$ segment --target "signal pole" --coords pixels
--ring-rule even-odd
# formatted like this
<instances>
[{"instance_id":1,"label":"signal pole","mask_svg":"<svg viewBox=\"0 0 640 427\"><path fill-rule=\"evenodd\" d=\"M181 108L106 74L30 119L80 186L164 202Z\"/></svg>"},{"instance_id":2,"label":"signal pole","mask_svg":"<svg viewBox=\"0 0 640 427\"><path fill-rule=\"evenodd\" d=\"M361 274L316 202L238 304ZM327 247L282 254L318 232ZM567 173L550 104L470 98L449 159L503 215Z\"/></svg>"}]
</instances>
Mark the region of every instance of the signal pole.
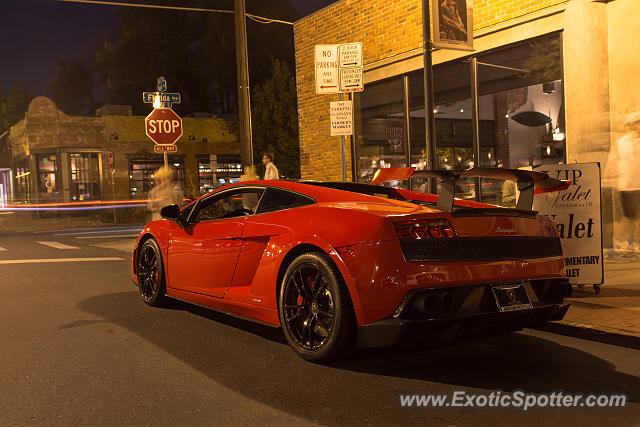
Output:
<instances>
[{"instance_id":1,"label":"signal pole","mask_svg":"<svg viewBox=\"0 0 640 427\"><path fill-rule=\"evenodd\" d=\"M234 0L235 24L236 59L238 94L238 107L240 130L241 156L241 161L244 166L253 164L252 129L251 121L250 98L249 76L247 46L245 7L245 0Z\"/></svg>"},{"instance_id":2,"label":"signal pole","mask_svg":"<svg viewBox=\"0 0 640 427\"><path fill-rule=\"evenodd\" d=\"M431 28L429 4L429 0L422 0L423 34L423 60L424 70L423 74L424 92L425 118L425 129L427 162L427 170L434 170L438 167L435 157L435 146L436 140L435 125L434 104L433 75L431 33ZM437 183L435 179L429 179L429 191L435 195L437 191Z\"/></svg>"}]
</instances>

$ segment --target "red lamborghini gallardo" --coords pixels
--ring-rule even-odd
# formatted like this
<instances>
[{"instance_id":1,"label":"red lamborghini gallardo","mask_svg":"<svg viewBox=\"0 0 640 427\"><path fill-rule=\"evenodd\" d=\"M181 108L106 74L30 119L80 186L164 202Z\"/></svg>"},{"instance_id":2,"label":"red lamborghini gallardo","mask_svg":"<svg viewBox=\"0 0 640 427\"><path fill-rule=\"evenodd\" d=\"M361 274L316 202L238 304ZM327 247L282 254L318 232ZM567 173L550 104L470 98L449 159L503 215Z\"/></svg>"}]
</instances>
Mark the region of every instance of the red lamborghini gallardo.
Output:
<instances>
[{"instance_id":1,"label":"red lamborghini gallardo","mask_svg":"<svg viewBox=\"0 0 640 427\"><path fill-rule=\"evenodd\" d=\"M418 172L424 176L441 180L440 196L377 185L341 182L285 181L281 180L244 182L226 186L203 196L181 209L173 204L162 209L163 219L146 224L133 251L133 278L145 303L159 307L171 298L186 301L281 328L294 351L306 360L325 361L338 358L354 346L387 346L405 340L453 339L518 330L524 327L543 326L547 321L561 319L569 306L562 302L571 289L566 279L561 245L553 222L531 210L534 188L550 189L563 184L541 173L501 169L475 169L468 171ZM457 180L468 175L517 181L520 193L516 208L506 208L453 198Z\"/></svg>"}]
</instances>

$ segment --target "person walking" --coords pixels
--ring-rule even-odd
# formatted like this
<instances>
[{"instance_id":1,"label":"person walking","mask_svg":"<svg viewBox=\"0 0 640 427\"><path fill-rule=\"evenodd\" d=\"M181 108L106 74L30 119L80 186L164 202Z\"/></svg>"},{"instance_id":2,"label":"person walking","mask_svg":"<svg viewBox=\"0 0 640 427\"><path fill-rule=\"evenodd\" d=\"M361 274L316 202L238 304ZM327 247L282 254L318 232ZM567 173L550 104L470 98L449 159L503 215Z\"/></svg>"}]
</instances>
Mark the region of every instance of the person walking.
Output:
<instances>
[{"instance_id":1,"label":"person walking","mask_svg":"<svg viewBox=\"0 0 640 427\"><path fill-rule=\"evenodd\" d=\"M635 252L635 256L640 256L640 170L639 166L640 160L640 112L636 112L628 115L624 124L627 130L626 134L621 138L617 142L618 166L619 170L617 188L619 194L622 207L622 212L629 225L628 236L628 246L625 244L629 250Z\"/></svg>"},{"instance_id":2,"label":"person walking","mask_svg":"<svg viewBox=\"0 0 640 427\"><path fill-rule=\"evenodd\" d=\"M273 162L273 156L269 153L264 153L262 157L262 162L265 168L264 180L272 180L279 179L279 175L278 170Z\"/></svg>"},{"instance_id":3,"label":"person walking","mask_svg":"<svg viewBox=\"0 0 640 427\"><path fill-rule=\"evenodd\" d=\"M163 207L174 204L182 207L184 195L182 189L174 182L175 174L174 170L163 166L154 172L153 179L154 177L155 185L151 190L149 194L148 210L152 212L152 220L157 220L162 219L160 212Z\"/></svg>"}]
</instances>

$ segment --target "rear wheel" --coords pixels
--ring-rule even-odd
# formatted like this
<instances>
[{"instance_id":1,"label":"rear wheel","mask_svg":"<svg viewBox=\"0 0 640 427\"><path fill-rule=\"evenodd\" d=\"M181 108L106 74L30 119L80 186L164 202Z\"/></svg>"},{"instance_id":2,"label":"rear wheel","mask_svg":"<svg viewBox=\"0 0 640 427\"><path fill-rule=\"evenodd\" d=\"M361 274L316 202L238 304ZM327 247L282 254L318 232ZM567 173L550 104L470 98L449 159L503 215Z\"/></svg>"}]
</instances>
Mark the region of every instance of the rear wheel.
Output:
<instances>
[{"instance_id":1,"label":"rear wheel","mask_svg":"<svg viewBox=\"0 0 640 427\"><path fill-rule=\"evenodd\" d=\"M355 330L355 318L349 296L337 270L328 256L322 253L314 252L301 255L290 264L284 275L279 294L279 315L284 334L289 344L298 355L309 361L324 362L330 361L346 355L354 346Z\"/></svg>"},{"instance_id":2,"label":"rear wheel","mask_svg":"<svg viewBox=\"0 0 640 427\"><path fill-rule=\"evenodd\" d=\"M165 295L166 291L163 265L161 252L155 239L151 238L144 242L139 252L137 264L138 281L140 293L144 302L151 306L163 306L167 304L168 299Z\"/></svg>"}]
</instances>

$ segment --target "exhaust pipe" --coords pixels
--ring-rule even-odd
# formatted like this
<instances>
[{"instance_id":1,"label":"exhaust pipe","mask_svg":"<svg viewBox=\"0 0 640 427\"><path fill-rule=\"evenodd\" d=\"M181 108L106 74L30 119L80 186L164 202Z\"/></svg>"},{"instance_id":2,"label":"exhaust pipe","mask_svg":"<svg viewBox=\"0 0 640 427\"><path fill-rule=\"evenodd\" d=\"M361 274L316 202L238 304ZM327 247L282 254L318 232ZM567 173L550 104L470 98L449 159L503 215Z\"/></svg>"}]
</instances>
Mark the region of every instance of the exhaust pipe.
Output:
<instances>
[{"instance_id":1,"label":"exhaust pipe","mask_svg":"<svg viewBox=\"0 0 640 427\"><path fill-rule=\"evenodd\" d=\"M560 296L563 298L567 298L571 296L572 292L572 287L570 283L566 282L562 282L560 285Z\"/></svg>"},{"instance_id":2,"label":"exhaust pipe","mask_svg":"<svg viewBox=\"0 0 640 427\"><path fill-rule=\"evenodd\" d=\"M447 312L451 310L453 306L453 299L450 292L444 292L440 294L440 298L439 301L441 310Z\"/></svg>"}]
</instances>

